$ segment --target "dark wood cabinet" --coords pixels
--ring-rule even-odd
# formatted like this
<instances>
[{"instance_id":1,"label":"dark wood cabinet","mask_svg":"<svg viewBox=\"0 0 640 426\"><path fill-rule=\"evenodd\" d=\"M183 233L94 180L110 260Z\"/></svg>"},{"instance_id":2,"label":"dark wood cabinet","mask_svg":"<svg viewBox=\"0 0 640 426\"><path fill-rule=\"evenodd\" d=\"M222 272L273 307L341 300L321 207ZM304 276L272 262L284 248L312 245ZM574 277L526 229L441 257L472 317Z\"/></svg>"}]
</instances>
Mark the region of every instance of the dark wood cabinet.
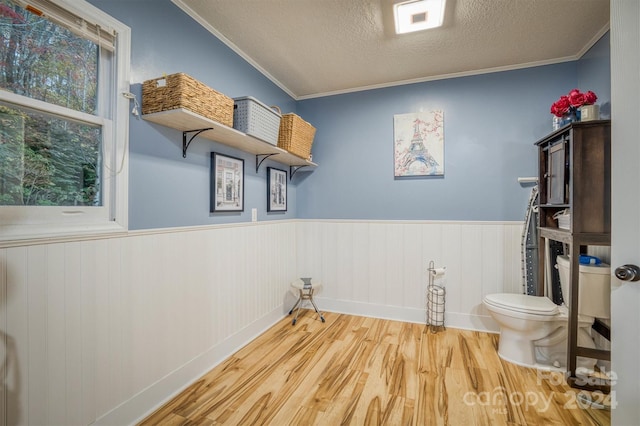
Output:
<instances>
[{"instance_id":1,"label":"dark wood cabinet","mask_svg":"<svg viewBox=\"0 0 640 426\"><path fill-rule=\"evenodd\" d=\"M570 271L571 288L570 297L563 295L566 304L570 309L567 370L570 376L575 379L576 357L581 356L599 359L610 359L609 351L577 347L578 315L578 295L579 255L586 252L587 246L610 245L611 216L611 141L609 120L572 123L550 134L536 143L539 155L538 161L539 167L539 265L537 295L544 295L545 264L552 261L545 252L545 239L560 241L568 246L571 266ZM569 225L560 227L556 216L563 213L569 215Z\"/></svg>"}]
</instances>

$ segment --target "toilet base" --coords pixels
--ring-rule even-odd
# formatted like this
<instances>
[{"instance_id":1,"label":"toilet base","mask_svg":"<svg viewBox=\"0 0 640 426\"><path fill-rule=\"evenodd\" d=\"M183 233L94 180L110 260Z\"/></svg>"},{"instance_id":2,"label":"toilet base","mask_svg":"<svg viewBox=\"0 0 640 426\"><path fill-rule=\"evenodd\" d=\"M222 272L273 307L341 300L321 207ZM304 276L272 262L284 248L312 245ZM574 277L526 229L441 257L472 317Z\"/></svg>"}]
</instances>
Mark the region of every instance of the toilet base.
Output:
<instances>
[{"instance_id":1,"label":"toilet base","mask_svg":"<svg viewBox=\"0 0 640 426\"><path fill-rule=\"evenodd\" d=\"M515 332L509 329L502 328L500 335L498 353L498 355L504 360L521 366L532 367L537 363L535 355L535 346L531 340L521 338L521 333Z\"/></svg>"},{"instance_id":2,"label":"toilet base","mask_svg":"<svg viewBox=\"0 0 640 426\"><path fill-rule=\"evenodd\" d=\"M567 353L567 340L566 327L556 330L554 339L541 339L537 342L522 338L522 333L503 328L500 335L498 353L501 359L516 365L532 368L559 371L566 371ZM578 332L578 346L582 347L595 348L595 344L592 338L585 328L581 327ZM590 358L578 357L576 365L580 369L593 370L597 360Z\"/></svg>"},{"instance_id":3,"label":"toilet base","mask_svg":"<svg viewBox=\"0 0 640 426\"><path fill-rule=\"evenodd\" d=\"M536 358L539 363L552 365L566 369L568 353L568 343L565 329L562 337L562 339L556 342L547 342L543 345L535 344L535 354ZM582 327L578 328L577 342L577 346L587 348L595 349L596 345L591 335L589 334L590 326L588 327ZM598 360L591 358L581 357L577 357L576 362L576 368L593 371Z\"/></svg>"},{"instance_id":4,"label":"toilet base","mask_svg":"<svg viewBox=\"0 0 640 426\"><path fill-rule=\"evenodd\" d=\"M506 362L523 367L536 369L542 371L549 371L561 373L565 373L567 368L562 367L558 367L553 365L536 362L533 364L524 364L515 360L505 358L499 353L499 357Z\"/></svg>"}]
</instances>

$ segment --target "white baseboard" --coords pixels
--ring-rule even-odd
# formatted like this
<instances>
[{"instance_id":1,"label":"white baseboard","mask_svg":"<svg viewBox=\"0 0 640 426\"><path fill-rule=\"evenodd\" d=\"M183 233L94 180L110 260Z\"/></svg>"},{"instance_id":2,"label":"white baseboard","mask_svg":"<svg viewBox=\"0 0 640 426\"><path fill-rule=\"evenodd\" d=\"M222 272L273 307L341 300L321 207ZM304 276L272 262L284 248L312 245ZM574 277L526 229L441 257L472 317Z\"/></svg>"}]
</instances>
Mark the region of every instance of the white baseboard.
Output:
<instances>
[{"instance_id":1,"label":"white baseboard","mask_svg":"<svg viewBox=\"0 0 640 426\"><path fill-rule=\"evenodd\" d=\"M230 356L283 318L285 314L283 306L279 307L246 327L217 345L182 366L120 405L108 413L97 419L94 425L124 425L135 424L142 420L181 392L187 387Z\"/></svg>"},{"instance_id":2,"label":"white baseboard","mask_svg":"<svg viewBox=\"0 0 640 426\"><path fill-rule=\"evenodd\" d=\"M394 306L373 304L361 302L315 297L314 298L320 310L348 314L416 323L426 323L426 310ZM446 327L486 332L496 333L500 330L497 324L490 316L460 313L450 312L445 312L445 323Z\"/></svg>"}]
</instances>

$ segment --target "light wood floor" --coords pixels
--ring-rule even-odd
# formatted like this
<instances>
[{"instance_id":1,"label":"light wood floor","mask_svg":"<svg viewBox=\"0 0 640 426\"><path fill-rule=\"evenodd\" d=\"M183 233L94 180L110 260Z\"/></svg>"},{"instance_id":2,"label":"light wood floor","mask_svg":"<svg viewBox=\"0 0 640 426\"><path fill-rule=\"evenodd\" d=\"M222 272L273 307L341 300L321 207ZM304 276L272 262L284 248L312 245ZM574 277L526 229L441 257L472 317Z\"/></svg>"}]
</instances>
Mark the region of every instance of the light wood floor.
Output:
<instances>
[{"instance_id":1,"label":"light wood floor","mask_svg":"<svg viewBox=\"0 0 640 426\"><path fill-rule=\"evenodd\" d=\"M497 354L498 335L478 332L450 329L433 334L424 325L330 313L325 313L326 323L322 323L314 312L305 310L294 327L287 317L215 368L141 423L145 425L200 424L255 425L438 425L610 425L610 411L579 407L575 389L568 388L560 376L539 377L535 370L515 366L500 360Z\"/></svg>"}]
</instances>

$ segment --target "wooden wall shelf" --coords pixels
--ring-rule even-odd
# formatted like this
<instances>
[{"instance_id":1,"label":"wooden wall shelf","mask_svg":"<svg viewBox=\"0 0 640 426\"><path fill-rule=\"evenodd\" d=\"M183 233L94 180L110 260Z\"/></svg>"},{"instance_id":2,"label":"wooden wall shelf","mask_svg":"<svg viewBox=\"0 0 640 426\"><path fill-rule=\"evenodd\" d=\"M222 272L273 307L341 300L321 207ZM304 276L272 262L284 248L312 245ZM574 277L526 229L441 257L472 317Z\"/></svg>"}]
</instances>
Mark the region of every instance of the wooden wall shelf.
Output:
<instances>
[{"instance_id":1,"label":"wooden wall shelf","mask_svg":"<svg viewBox=\"0 0 640 426\"><path fill-rule=\"evenodd\" d=\"M151 122L182 131L183 135L183 157L185 157L188 147L193 139L197 136L229 146L256 155L256 173L263 160L270 157L275 161L290 166L290 178L299 170L308 168L310 170L318 166L317 164L297 156L283 149L237 130L201 116L186 109L181 108L148 114L144 114L142 118ZM189 133L193 133L188 141Z\"/></svg>"}]
</instances>

